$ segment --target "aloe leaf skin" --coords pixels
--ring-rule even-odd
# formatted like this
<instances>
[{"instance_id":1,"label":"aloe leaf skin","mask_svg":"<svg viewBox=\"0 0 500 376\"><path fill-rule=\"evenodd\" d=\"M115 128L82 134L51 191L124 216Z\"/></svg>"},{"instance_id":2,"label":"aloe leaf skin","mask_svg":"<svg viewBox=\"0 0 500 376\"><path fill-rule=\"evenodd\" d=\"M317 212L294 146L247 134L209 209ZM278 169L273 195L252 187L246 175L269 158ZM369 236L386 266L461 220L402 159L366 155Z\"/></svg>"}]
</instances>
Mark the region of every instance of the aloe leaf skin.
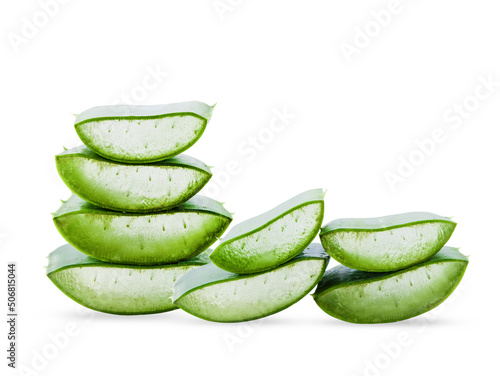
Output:
<instances>
[{"instance_id":1,"label":"aloe leaf skin","mask_svg":"<svg viewBox=\"0 0 500 376\"><path fill-rule=\"evenodd\" d=\"M47 276L62 292L76 302L88 308L105 313L124 315L134 315L159 313L177 309L170 299L175 282L186 273L210 262L207 254L203 253L191 259L175 264L151 266L135 266L105 263L84 254L68 244L53 251L49 256L49 264L47 268Z\"/></svg>"},{"instance_id":2,"label":"aloe leaf skin","mask_svg":"<svg viewBox=\"0 0 500 376\"><path fill-rule=\"evenodd\" d=\"M364 324L387 323L405 320L422 314L434 308L440 304L453 292L460 282L468 265L468 258L460 253L457 248L445 247L427 261L399 271L380 273L360 271L340 265L328 270L318 285L313 297L319 307L328 314L336 318L347 322Z\"/></svg>"},{"instance_id":3,"label":"aloe leaf skin","mask_svg":"<svg viewBox=\"0 0 500 376\"><path fill-rule=\"evenodd\" d=\"M222 322L239 322L253 320L265 317L284 310L299 301L311 291L321 278L329 261L329 256L319 244L313 243L296 257L274 269L256 274L246 275L231 273L223 270L212 264L208 264L190 272L180 278L174 287L173 302L183 310L195 316L209 321Z\"/></svg>"},{"instance_id":4,"label":"aloe leaf skin","mask_svg":"<svg viewBox=\"0 0 500 376\"><path fill-rule=\"evenodd\" d=\"M443 247L453 234L456 224L448 218L425 212L412 212L375 218L357 219L353 218L339 219L332 221L322 228L320 235L321 242L326 251L336 260L344 265L358 270L378 272L392 271L406 268L424 261L432 257Z\"/></svg>"},{"instance_id":5,"label":"aloe leaf skin","mask_svg":"<svg viewBox=\"0 0 500 376\"><path fill-rule=\"evenodd\" d=\"M148 265L173 263L192 258L206 249L217 240L228 227L232 219L230 213L217 201L198 195L171 210L146 214L122 213L100 208L73 195L59 209L54 215L53 220L61 235L72 245L80 251L101 261L135 265Z\"/></svg>"},{"instance_id":6,"label":"aloe leaf skin","mask_svg":"<svg viewBox=\"0 0 500 376\"><path fill-rule=\"evenodd\" d=\"M135 212L150 212L167 210L179 205L192 197L201 190L210 179L212 175L209 168L202 162L186 155L181 155L162 161L148 164L134 165L109 160L101 157L83 145L63 152L56 156L56 166L61 178L71 191L83 199L103 208L120 211Z\"/></svg>"},{"instance_id":7,"label":"aloe leaf skin","mask_svg":"<svg viewBox=\"0 0 500 376\"><path fill-rule=\"evenodd\" d=\"M202 135L211 117L214 107L201 102L192 101L171 104L157 105L118 105L94 107L78 115L75 120L75 129L83 143L98 154L108 159L128 163L148 163L163 160L182 153L194 144Z\"/></svg>"},{"instance_id":8,"label":"aloe leaf skin","mask_svg":"<svg viewBox=\"0 0 500 376\"><path fill-rule=\"evenodd\" d=\"M263 214L240 223L231 229L211 255L212 262L220 268L233 273L250 274L272 269L290 260L306 248L314 239L320 229L324 213L324 192L320 189L314 189L302 193Z\"/></svg>"}]
</instances>

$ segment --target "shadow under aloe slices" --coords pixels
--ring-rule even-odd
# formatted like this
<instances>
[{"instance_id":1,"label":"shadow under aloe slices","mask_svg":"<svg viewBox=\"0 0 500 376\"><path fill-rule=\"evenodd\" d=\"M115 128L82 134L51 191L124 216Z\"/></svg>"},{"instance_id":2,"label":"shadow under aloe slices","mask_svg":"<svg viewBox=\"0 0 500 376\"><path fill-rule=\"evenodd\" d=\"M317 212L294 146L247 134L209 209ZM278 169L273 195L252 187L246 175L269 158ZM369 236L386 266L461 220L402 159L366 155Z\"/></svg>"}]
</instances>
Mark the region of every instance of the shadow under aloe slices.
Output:
<instances>
[{"instance_id":1,"label":"shadow under aloe slices","mask_svg":"<svg viewBox=\"0 0 500 376\"><path fill-rule=\"evenodd\" d=\"M170 299L174 284L180 277L192 270L209 263L208 255L203 253L186 261L174 264L151 266L135 266L105 263L90 257L80 252L68 244L57 249L49 255L49 264L47 268L47 276L63 293L78 303L88 308L107 313L127 315L159 313L177 309Z\"/></svg>"},{"instance_id":2,"label":"shadow under aloe slices","mask_svg":"<svg viewBox=\"0 0 500 376\"><path fill-rule=\"evenodd\" d=\"M192 258L206 249L218 239L231 223L231 214L217 201L198 195L171 210L147 214L127 213L122 213L104 209L84 201L73 194L70 199L64 203L54 215L53 220L60 233L69 243L82 252L99 260L117 263L141 265L172 263Z\"/></svg>"},{"instance_id":3,"label":"shadow under aloe slices","mask_svg":"<svg viewBox=\"0 0 500 376\"><path fill-rule=\"evenodd\" d=\"M354 323L388 323L408 319L426 312L434 308L444 301L455 289L460 282L468 264L468 258L460 253L456 248L445 247L427 261L399 271L382 273L360 271L340 265L328 270L320 282L313 296L319 307L328 314L341 320Z\"/></svg>"}]
</instances>

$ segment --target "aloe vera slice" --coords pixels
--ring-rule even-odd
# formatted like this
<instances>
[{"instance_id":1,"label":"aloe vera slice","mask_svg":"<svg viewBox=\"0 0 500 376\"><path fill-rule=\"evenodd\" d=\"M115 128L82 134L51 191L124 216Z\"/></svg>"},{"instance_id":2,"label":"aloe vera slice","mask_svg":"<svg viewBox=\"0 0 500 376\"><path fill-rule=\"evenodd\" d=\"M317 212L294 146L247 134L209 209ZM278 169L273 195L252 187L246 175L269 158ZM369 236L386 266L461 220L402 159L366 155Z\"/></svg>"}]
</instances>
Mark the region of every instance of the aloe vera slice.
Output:
<instances>
[{"instance_id":1,"label":"aloe vera slice","mask_svg":"<svg viewBox=\"0 0 500 376\"><path fill-rule=\"evenodd\" d=\"M249 274L269 270L292 259L309 245L320 230L324 212L324 192L320 189L314 189L302 193L296 196L267 212L243 222L232 228L222 242L214 251L211 256L212 262L222 269L235 273Z\"/></svg>"},{"instance_id":2,"label":"aloe vera slice","mask_svg":"<svg viewBox=\"0 0 500 376\"><path fill-rule=\"evenodd\" d=\"M203 253L186 261L175 264L152 266L135 266L105 263L85 255L68 244L53 251L49 256L49 264L47 268L47 276L62 292L78 303L88 308L107 313L128 315L157 313L169 311L177 308L170 299L174 284L183 274L210 262L207 254Z\"/></svg>"},{"instance_id":3,"label":"aloe vera slice","mask_svg":"<svg viewBox=\"0 0 500 376\"><path fill-rule=\"evenodd\" d=\"M179 103L160 105L119 105L94 107L76 116L75 129L84 144L105 158L130 163L141 163L159 161L181 153L189 148L201 137L212 114L213 107L201 102L192 101Z\"/></svg>"},{"instance_id":4,"label":"aloe vera slice","mask_svg":"<svg viewBox=\"0 0 500 376\"><path fill-rule=\"evenodd\" d=\"M376 218L358 219L351 218L334 220L323 227L320 236L321 242L326 251L336 260L346 266L359 270L381 272L402 269L429 259L443 247L451 236L457 224L448 218L429 213L421 212L413 212Z\"/></svg>"},{"instance_id":5,"label":"aloe vera slice","mask_svg":"<svg viewBox=\"0 0 500 376\"><path fill-rule=\"evenodd\" d=\"M222 270L213 264L209 264L189 272L178 280L174 287L173 302L183 310L193 315L206 320L220 322L238 322L258 319L281 311L297 302L310 292L322 277L329 260L329 256L319 244L311 244L306 250L288 262L272 270L250 275L235 274Z\"/></svg>"},{"instance_id":6,"label":"aloe vera slice","mask_svg":"<svg viewBox=\"0 0 500 376\"><path fill-rule=\"evenodd\" d=\"M444 301L454 290L460 282L468 264L468 258L460 253L457 248L445 247L429 260L406 269L393 272L380 273L360 271L340 265L328 270L319 284L313 296L319 307L328 314L341 320L354 323L388 323L408 319L426 312L434 308Z\"/></svg>"},{"instance_id":7,"label":"aloe vera slice","mask_svg":"<svg viewBox=\"0 0 500 376\"><path fill-rule=\"evenodd\" d=\"M214 243L227 228L231 220L231 214L218 202L203 196L196 196L175 208L167 211L145 214L123 213L103 209L72 195L69 200L64 203L54 215L53 220L60 233L69 243L82 252L99 260L118 263L145 265L172 263L192 258L200 253Z\"/></svg>"},{"instance_id":8,"label":"aloe vera slice","mask_svg":"<svg viewBox=\"0 0 500 376\"><path fill-rule=\"evenodd\" d=\"M113 161L103 158L83 145L56 155L56 166L62 179L71 191L83 199L101 207L114 210L134 212L149 212L170 209L184 202L198 193L210 179L212 175L209 168L202 162L196 159L185 155L181 155L162 161L149 164L133 165Z\"/></svg>"}]
</instances>

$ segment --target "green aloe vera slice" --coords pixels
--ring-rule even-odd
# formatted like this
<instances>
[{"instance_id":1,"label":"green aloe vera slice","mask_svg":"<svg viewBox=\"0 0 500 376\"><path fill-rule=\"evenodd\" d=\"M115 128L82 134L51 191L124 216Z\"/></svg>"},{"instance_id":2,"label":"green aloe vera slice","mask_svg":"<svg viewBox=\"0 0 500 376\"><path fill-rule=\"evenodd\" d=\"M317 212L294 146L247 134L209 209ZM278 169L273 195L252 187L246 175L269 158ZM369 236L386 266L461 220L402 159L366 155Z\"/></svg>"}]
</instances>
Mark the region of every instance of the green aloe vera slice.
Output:
<instances>
[{"instance_id":1,"label":"green aloe vera slice","mask_svg":"<svg viewBox=\"0 0 500 376\"><path fill-rule=\"evenodd\" d=\"M193 315L206 320L220 322L238 322L258 319L281 311L297 302L310 292L322 277L329 260L329 256L319 244L311 244L306 250L288 262L272 270L256 274L246 275L236 274L225 271L212 264L208 264L190 272L180 278L174 287L173 302L183 310Z\"/></svg>"},{"instance_id":2,"label":"green aloe vera slice","mask_svg":"<svg viewBox=\"0 0 500 376\"><path fill-rule=\"evenodd\" d=\"M68 244L53 251L49 256L49 264L47 268L47 276L63 293L78 303L88 308L107 313L129 315L158 313L177 309L170 299L175 282L189 271L209 263L208 255L204 253L188 260L175 264L152 266L135 266L105 263L90 257L80 252Z\"/></svg>"},{"instance_id":3,"label":"green aloe vera slice","mask_svg":"<svg viewBox=\"0 0 500 376\"><path fill-rule=\"evenodd\" d=\"M181 204L198 193L210 179L212 175L209 168L202 162L196 159L185 155L181 155L162 161L148 164L134 165L109 160L100 156L84 146L80 146L62 153L56 156L56 166L62 179L71 191L83 199L101 207L114 210L133 212L149 212L169 209Z\"/></svg>"},{"instance_id":4,"label":"green aloe vera slice","mask_svg":"<svg viewBox=\"0 0 500 376\"><path fill-rule=\"evenodd\" d=\"M421 212L413 212L376 218L358 219L351 218L334 220L322 228L320 235L321 242L326 251L336 260L346 266L359 270L381 272L402 269L429 259L443 247L451 236L457 224L448 218L429 213Z\"/></svg>"},{"instance_id":5,"label":"green aloe vera slice","mask_svg":"<svg viewBox=\"0 0 500 376\"><path fill-rule=\"evenodd\" d=\"M69 243L82 252L99 260L125 264L146 265L172 263L192 258L206 249L218 239L231 223L231 214L218 202L203 196L196 196L175 208L167 211L145 214L123 213L103 209L80 199L77 195L72 195L69 200L64 203L54 215L53 220L60 233Z\"/></svg>"},{"instance_id":6,"label":"green aloe vera slice","mask_svg":"<svg viewBox=\"0 0 500 376\"><path fill-rule=\"evenodd\" d=\"M129 163L142 163L163 160L181 153L189 148L201 137L212 114L213 107L201 102L192 101L179 103L160 105L119 105L94 107L76 116L75 129L83 143L97 153L106 158Z\"/></svg>"},{"instance_id":7,"label":"green aloe vera slice","mask_svg":"<svg viewBox=\"0 0 500 376\"><path fill-rule=\"evenodd\" d=\"M320 230L324 212L324 192L320 189L313 189L300 194L265 213L241 223L232 228L222 242L214 251L211 256L213 263L222 269L235 273L249 274L269 270L292 259L309 245Z\"/></svg>"},{"instance_id":8,"label":"green aloe vera slice","mask_svg":"<svg viewBox=\"0 0 500 376\"><path fill-rule=\"evenodd\" d=\"M392 272L380 273L360 271L340 265L328 270L319 284L313 296L319 307L328 314L341 320L354 323L388 323L408 319L426 312L434 308L444 301L454 290L460 282L468 264L468 258L454 248L445 247L430 259L407 269Z\"/></svg>"}]
</instances>

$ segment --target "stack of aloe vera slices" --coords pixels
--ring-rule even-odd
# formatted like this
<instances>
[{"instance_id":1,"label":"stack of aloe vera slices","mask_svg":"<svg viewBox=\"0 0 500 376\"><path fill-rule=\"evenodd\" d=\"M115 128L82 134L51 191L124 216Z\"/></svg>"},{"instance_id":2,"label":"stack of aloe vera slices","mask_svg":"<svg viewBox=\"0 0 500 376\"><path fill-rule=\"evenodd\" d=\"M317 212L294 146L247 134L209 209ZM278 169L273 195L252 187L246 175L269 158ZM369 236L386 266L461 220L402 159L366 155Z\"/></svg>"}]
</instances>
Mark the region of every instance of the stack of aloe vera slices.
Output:
<instances>
[{"instance_id":1,"label":"stack of aloe vera slices","mask_svg":"<svg viewBox=\"0 0 500 376\"><path fill-rule=\"evenodd\" d=\"M429 213L415 212L377 218L361 219L336 219L322 228L320 236L323 246L332 257L342 264L327 271L320 282L313 296L318 306L328 314L342 320L355 323L383 323L404 320L424 313L434 308L445 300L459 284L468 264L468 258L460 253L458 249L445 246L457 224L448 218Z\"/></svg>"},{"instance_id":2,"label":"stack of aloe vera slices","mask_svg":"<svg viewBox=\"0 0 500 376\"><path fill-rule=\"evenodd\" d=\"M264 213L234 226L213 251L208 249L227 229L233 218L221 203L197 194L213 175L203 162L182 153L202 136L214 108L198 101L156 106L108 106L92 108L77 116L74 128L85 145L64 152L56 156L56 165L61 178L74 194L54 213L53 220L58 230L68 243L50 254L47 275L58 288L73 300L89 308L107 313L133 315L164 312L178 308L202 319L218 322L237 322L257 319L282 311L300 300L317 285L313 297L320 308L333 317L353 323L380 323L404 320L431 310L445 300L459 284L469 261L457 249L445 246L457 224L446 217L420 212L366 219L336 219L322 228L324 212L324 192L320 188L306 191ZM341 264L326 271L330 256ZM311 243L320 231L321 244Z\"/></svg>"},{"instance_id":3,"label":"stack of aloe vera slices","mask_svg":"<svg viewBox=\"0 0 500 376\"><path fill-rule=\"evenodd\" d=\"M320 189L314 189L298 195L267 212L236 225L221 241L217 248L210 255L212 263L188 272L177 281L174 287L173 303L188 313L206 320L220 322L235 322L252 320L271 315L284 309L297 302L310 292L323 276L330 257L319 244L311 243L320 230L324 211L324 192Z\"/></svg>"},{"instance_id":4,"label":"stack of aloe vera slices","mask_svg":"<svg viewBox=\"0 0 500 376\"><path fill-rule=\"evenodd\" d=\"M64 152L56 156L56 165L61 178L74 194L52 216L56 227L69 245L61 247L50 254L47 275L65 294L85 306L103 312L119 314L138 314L162 312L176 308L169 299L175 282L184 274L209 262L208 254L201 254L221 236L230 224L232 217L219 202L197 194L213 175L203 162L182 153L195 143L203 134L214 108L199 101L155 106L136 106L122 105L91 108L76 117L75 128L84 145Z\"/></svg>"}]
</instances>

